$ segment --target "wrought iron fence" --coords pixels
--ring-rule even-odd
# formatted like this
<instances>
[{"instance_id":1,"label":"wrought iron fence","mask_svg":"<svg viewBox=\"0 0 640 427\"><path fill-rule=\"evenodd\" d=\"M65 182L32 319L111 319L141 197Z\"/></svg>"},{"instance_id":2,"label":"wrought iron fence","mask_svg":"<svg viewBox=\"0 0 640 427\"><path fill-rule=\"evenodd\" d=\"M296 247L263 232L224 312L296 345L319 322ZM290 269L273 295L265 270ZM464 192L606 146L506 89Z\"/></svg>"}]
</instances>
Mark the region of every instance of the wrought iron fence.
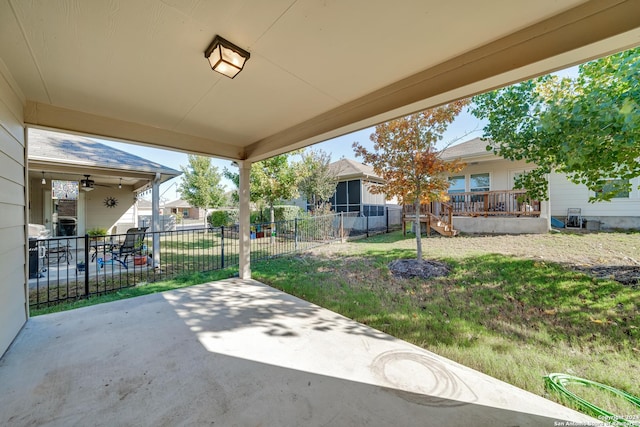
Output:
<instances>
[{"instance_id":1,"label":"wrought iron fence","mask_svg":"<svg viewBox=\"0 0 640 427\"><path fill-rule=\"evenodd\" d=\"M145 228L131 229L132 233L95 237L88 236L29 239L29 306L37 308L66 301L85 298L175 277L180 274L213 271L239 265L239 239L238 226L228 227L149 232ZM346 239L400 229L402 216L400 209L388 209L382 217L365 217L350 213L306 217L272 223L255 224L251 226L251 260L256 261L304 250L317 246ZM154 243L158 250L157 257L153 253Z\"/></svg>"}]
</instances>

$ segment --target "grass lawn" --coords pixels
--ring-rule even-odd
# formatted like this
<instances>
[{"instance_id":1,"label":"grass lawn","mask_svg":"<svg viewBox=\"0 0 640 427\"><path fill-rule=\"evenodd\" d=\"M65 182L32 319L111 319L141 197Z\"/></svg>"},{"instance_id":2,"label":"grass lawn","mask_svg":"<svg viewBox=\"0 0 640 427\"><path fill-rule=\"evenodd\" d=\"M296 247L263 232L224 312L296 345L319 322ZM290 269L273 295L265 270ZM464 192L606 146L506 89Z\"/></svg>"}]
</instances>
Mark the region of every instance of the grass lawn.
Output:
<instances>
[{"instance_id":1,"label":"grass lawn","mask_svg":"<svg viewBox=\"0 0 640 427\"><path fill-rule=\"evenodd\" d=\"M640 397L640 289L610 280L596 279L574 269L588 265L611 265L635 263L640 256L640 235L619 233L468 237L423 239L425 257L445 262L451 269L449 276L433 279L402 279L391 276L387 265L394 259L415 257L415 240L399 232L341 244L326 245L300 254L251 263L255 279L519 387L557 401L557 397L545 392L543 376L554 372L567 373L612 386ZM232 276L237 271L232 269L206 274L193 274L168 281L122 290L114 294L41 310L37 314L193 285ZM628 417L640 416L640 410L619 398L573 385L572 390L598 406Z\"/></svg>"},{"instance_id":2,"label":"grass lawn","mask_svg":"<svg viewBox=\"0 0 640 427\"><path fill-rule=\"evenodd\" d=\"M640 382L637 375L640 369L640 290L609 280L598 280L547 260L531 259L492 252L493 245L479 244L481 238L469 239L466 250L446 250L456 239L433 238L424 240L425 258L434 258L446 262L452 269L450 276L434 279L397 279L390 274L387 264L394 259L415 257L415 240L396 233L341 245L334 245L296 256L269 260L254 266L253 278L292 294L534 393L558 401L556 397L546 393L542 376L555 372L567 373L613 386L640 397ZM622 415L640 414L640 410L621 399L574 386L573 391L602 407ZM598 239L623 238L622 247L634 242L638 245L638 235L603 234ZM547 237L571 246L567 239L594 239L567 235ZM525 236L501 236L523 240Z\"/></svg>"}]
</instances>

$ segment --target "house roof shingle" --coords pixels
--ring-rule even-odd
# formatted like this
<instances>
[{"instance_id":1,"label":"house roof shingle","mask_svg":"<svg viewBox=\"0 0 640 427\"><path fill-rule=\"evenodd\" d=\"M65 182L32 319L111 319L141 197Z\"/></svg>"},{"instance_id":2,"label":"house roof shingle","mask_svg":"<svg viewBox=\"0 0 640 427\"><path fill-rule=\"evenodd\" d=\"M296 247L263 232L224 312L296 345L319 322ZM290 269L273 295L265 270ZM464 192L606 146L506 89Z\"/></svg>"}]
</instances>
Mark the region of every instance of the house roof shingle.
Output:
<instances>
[{"instance_id":1,"label":"house roof shingle","mask_svg":"<svg viewBox=\"0 0 640 427\"><path fill-rule=\"evenodd\" d=\"M36 160L82 166L153 173L157 172L171 177L180 175L182 172L162 165L84 137L37 129L31 129L29 135L29 149L28 156L29 160Z\"/></svg>"},{"instance_id":2,"label":"house roof shingle","mask_svg":"<svg viewBox=\"0 0 640 427\"><path fill-rule=\"evenodd\" d=\"M186 201L182 199L178 199L173 201L172 201L165 204L165 207L170 208L191 208L192 206Z\"/></svg>"},{"instance_id":3,"label":"house roof shingle","mask_svg":"<svg viewBox=\"0 0 640 427\"><path fill-rule=\"evenodd\" d=\"M383 180L374 171L372 166L363 164L354 160L344 158L330 164L329 168L335 173L338 180L342 180L349 178L361 177L378 180Z\"/></svg>"}]
</instances>

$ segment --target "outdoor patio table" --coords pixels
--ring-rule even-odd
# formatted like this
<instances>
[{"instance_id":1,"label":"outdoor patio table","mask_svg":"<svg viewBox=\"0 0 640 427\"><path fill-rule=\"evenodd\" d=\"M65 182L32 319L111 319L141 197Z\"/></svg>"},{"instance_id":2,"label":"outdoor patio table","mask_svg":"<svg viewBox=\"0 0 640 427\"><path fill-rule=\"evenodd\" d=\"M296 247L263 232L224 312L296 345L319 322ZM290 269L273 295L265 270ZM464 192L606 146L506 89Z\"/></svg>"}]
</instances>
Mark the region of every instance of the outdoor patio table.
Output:
<instances>
[{"instance_id":1,"label":"outdoor patio table","mask_svg":"<svg viewBox=\"0 0 640 427\"><path fill-rule=\"evenodd\" d=\"M95 261L95 260L99 253L105 254L106 253L110 253L116 245L114 242L102 240L100 241L95 241L91 241L90 244L91 262Z\"/></svg>"}]
</instances>

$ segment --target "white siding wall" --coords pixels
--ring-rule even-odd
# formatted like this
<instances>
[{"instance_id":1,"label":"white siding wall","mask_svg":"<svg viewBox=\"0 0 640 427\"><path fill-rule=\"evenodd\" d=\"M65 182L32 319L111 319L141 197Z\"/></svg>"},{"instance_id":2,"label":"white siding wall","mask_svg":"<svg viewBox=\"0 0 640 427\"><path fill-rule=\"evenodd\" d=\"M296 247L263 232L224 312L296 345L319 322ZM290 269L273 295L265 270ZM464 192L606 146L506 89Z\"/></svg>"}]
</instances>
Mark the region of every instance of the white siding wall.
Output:
<instances>
[{"instance_id":1,"label":"white siding wall","mask_svg":"<svg viewBox=\"0 0 640 427\"><path fill-rule=\"evenodd\" d=\"M628 199L614 199L609 202L588 203L588 199L593 194L583 185L574 184L567 179L566 175L554 173L550 177L550 190L551 212L552 216L566 216L568 208L582 208L582 216L613 217L636 217L640 216L640 192L637 188L640 183L640 178L632 179L633 189Z\"/></svg>"},{"instance_id":2,"label":"white siding wall","mask_svg":"<svg viewBox=\"0 0 640 427\"><path fill-rule=\"evenodd\" d=\"M26 159L25 136L23 122L23 101L21 95L15 92L10 83L14 81L5 70L4 64L0 59L0 227L0 356L4 353L27 319L26 284L27 280L26 209L26 182L25 177Z\"/></svg>"},{"instance_id":3,"label":"white siding wall","mask_svg":"<svg viewBox=\"0 0 640 427\"><path fill-rule=\"evenodd\" d=\"M640 177L632 180L633 189L630 194L629 198L621 199L614 199L609 202L589 203L588 199L593 194L583 185L578 185L570 182L564 174L553 173L549 179L551 215L561 217L566 216L568 208L580 208L584 218L600 220L605 228L619 227L626 228L637 228L640 224L640 191L638 187L640 183ZM490 173L490 190L505 190L512 189L512 182L514 173L532 169L531 165L523 161L515 162L502 159L484 161L474 164L471 160L462 171L452 175L459 176L465 175L465 191L470 191L469 182L471 174ZM546 202L542 208L542 216L546 216Z\"/></svg>"},{"instance_id":4,"label":"white siding wall","mask_svg":"<svg viewBox=\"0 0 640 427\"><path fill-rule=\"evenodd\" d=\"M116 223L116 227L112 229L112 234L121 234L126 233L127 228L135 227L139 224L137 223L138 213L137 204L133 203L125 213L120 217Z\"/></svg>"},{"instance_id":5,"label":"white siding wall","mask_svg":"<svg viewBox=\"0 0 640 427\"><path fill-rule=\"evenodd\" d=\"M386 197L384 193L371 193L370 189L374 186L378 185L367 181L363 182L362 199L362 204L369 205L385 205Z\"/></svg>"},{"instance_id":6,"label":"white siding wall","mask_svg":"<svg viewBox=\"0 0 640 427\"><path fill-rule=\"evenodd\" d=\"M470 191L469 185L470 175L475 174L490 173L490 191L501 190L508 190L512 189L512 184L510 178L512 172L520 171L533 168L524 161L515 162L503 159L497 159L495 160L479 162L475 165L473 161L468 162L466 167L462 171L450 175L455 176L465 176L465 191Z\"/></svg>"},{"instance_id":7,"label":"white siding wall","mask_svg":"<svg viewBox=\"0 0 640 427\"><path fill-rule=\"evenodd\" d=\"M133 195L130 189L124 187L119 190L116 185L113 188L100 186L95 186L93 191L84 193L85 213L85 218L86 229L77 230L79 234L84 234L87 230L98 227L107 229L109 231L119 222L135 223L135 219L132 215L127 218L125 217L127 221L120 221L123 217L133 205ZM104 201L108 197L114 197L117 201L117 205L112 208L105 206Z\"/></svg>"}]
</instances>

